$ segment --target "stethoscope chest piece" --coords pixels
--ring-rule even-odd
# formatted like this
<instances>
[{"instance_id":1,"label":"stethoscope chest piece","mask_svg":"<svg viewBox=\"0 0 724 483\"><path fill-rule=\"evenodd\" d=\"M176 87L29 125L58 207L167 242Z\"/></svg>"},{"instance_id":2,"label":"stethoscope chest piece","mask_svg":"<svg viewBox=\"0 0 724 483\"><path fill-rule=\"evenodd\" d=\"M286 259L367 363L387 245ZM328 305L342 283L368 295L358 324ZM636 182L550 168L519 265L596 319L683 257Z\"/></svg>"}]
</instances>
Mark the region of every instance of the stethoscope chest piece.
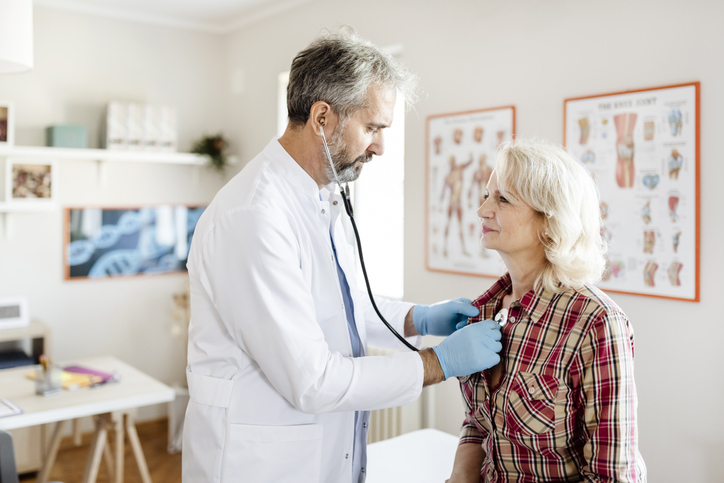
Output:
<instances>
[{"instance_id":1,"label":"stethoscope chest piece","mask_svg":"<svg viewBox=\"0 0 724 483\"><path fill-rule=\"evenodd\" d=\"M508 309L506 308L502 308L496 315L494 319L502 328L507 323L508 315Z\"/></svg>"}]
</instances>

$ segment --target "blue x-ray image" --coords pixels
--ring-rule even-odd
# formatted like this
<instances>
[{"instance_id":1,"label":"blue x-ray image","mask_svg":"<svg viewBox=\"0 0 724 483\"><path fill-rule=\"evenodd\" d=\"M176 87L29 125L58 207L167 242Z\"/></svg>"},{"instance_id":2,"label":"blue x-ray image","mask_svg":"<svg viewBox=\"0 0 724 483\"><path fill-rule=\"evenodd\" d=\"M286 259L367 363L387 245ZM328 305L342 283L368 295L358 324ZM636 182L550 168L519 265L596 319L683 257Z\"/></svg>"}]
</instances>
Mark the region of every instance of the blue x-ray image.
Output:
<instances>
[{"instance_id":1,"label":"blue x-ray image","mask_svg":"<svg viewBox=\"0 0 724 483\"><path fill-rule=\"evenodd\" d=\"M96 278L162 273L185 270L190 245L194 230L204 208L179 205L164 205L135 209L112 209L96 208L68 209L69 231L70 237L66 249L67 276L72 279L85 277Z\"/></svg>"}]
</instances>

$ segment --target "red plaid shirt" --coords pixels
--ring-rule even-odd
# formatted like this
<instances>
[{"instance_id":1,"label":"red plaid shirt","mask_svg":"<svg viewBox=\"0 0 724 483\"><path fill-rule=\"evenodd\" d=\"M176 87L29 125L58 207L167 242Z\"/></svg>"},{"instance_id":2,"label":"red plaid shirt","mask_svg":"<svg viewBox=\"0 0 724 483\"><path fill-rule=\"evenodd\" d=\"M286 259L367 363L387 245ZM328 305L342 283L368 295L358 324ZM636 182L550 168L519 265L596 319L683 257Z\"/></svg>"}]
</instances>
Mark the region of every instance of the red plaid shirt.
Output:
<instances>
[{"instance_id":1,"label":"red plaid shirt","mask_svg":"<svg viewBox=\"0 0 724 483\"><path fill-rule=\"evenodd\" d=\"M636 408L637 399L633 373L634 345L632 328L626 316L616 304L595 287L587 286L580 290L569 289L559 294L542 289L532 291L510 305L507 324L502 329L501 373L498 387L490 388L490 370L460 379L466 414L459 443L481 444L486 454L481 471L481 482L646 482L646 469L638 449ZM513 288L507 273L473 303L482 313L470 323L493 318L502 307L502 299Z\"/></svg>"}]
</instances>

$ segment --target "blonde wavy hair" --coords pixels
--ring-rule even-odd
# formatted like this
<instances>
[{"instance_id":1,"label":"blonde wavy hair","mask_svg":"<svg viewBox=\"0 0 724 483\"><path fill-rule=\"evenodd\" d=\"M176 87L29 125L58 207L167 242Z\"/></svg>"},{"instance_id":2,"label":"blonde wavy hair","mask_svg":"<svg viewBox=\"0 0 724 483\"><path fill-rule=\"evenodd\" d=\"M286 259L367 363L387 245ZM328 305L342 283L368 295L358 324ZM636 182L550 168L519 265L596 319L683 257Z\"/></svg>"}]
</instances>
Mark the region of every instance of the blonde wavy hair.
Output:
<instances>
[{"instance_id":1,"label":"blonde wavy hair","mask_svg":"<svg viewBox=\"0 0 724 483\"><path fill-rule=\"evenodd\" d=\"M525 203L544 217L544 233L539 235L545 249L546 264L535 285L559 293L567 287L580 288L586 283L592 283L599 280L605 267L605 254L607 247L601 236L601 222L598 191L590 173L576 160L560 146L536 139L532 140L516 140L501 145L497 158L495 170L500 188L517 196Z\"/></svg>"}]
</instances>

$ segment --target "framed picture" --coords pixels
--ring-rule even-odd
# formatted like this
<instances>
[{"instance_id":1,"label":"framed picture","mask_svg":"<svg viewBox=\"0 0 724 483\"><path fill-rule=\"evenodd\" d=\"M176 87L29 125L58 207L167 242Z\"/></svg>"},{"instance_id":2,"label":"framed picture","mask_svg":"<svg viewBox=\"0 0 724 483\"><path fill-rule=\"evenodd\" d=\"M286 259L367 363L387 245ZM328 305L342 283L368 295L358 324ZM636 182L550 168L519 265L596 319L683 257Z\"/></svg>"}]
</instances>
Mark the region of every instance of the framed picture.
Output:
<instances>
[{"instance_id":1,"label":"framed picture","mask_svg":"<svg viewBox=\"0 0 724 483\"><path fill-rule=\"evenodd\" d=\"M14 107L12 103L13 102L0 100L0 147L12 147L14 144Z\"/></svg>"},{"instance_id":2,"label":"framed picture","mask_svg":"<svg viewBox=\"0 0 724 483\"><path fill-rule=\"evenodd\" d=\"M691 301L699 301L699 241L700 83L689 83L568 99L564 100L564 142L569 152L587 166L599 189L603 233L609 247L607 268L599 286L607 291Z\"/></svg>"},{"instance_id":3,"label":"framed picture","mask_svg":"<svg viewBox=\"0 0 724 483\"><path fill-rule=\"evenodd\" d=\"M64 267L66 280L111 278L185 271L191 239L204 207L168 204L133 208L65 208L65 234Z\"/></svg>"},{"instance_id":4,"label":"framed picture","mask_svg":"<svg viewBox=\"0 0 724 483\"><path fill-rule=\"evenodd\" d=\"M5 162L5 201L9 203L50 203L54 202L56 188L55 184L56 162L52 160L43 160L8 158Z\"/></svg>"},{"instance_id":5,"label":"framed picture","mask_svg":"<svg viewBox=\"0 0 724 483\"><path fill-rule=\"evenodd\" d=\"M479 276L499 277L505 272L505 268L497 252L484 249L480 243L481 227L476 211L482 203L486 185L495 165L498 147L504 142L511 140L515 134L515 106L506 106L494 108L429 116L426 122L426 265L428 270Z\"/></svg>"}]
</instances>

